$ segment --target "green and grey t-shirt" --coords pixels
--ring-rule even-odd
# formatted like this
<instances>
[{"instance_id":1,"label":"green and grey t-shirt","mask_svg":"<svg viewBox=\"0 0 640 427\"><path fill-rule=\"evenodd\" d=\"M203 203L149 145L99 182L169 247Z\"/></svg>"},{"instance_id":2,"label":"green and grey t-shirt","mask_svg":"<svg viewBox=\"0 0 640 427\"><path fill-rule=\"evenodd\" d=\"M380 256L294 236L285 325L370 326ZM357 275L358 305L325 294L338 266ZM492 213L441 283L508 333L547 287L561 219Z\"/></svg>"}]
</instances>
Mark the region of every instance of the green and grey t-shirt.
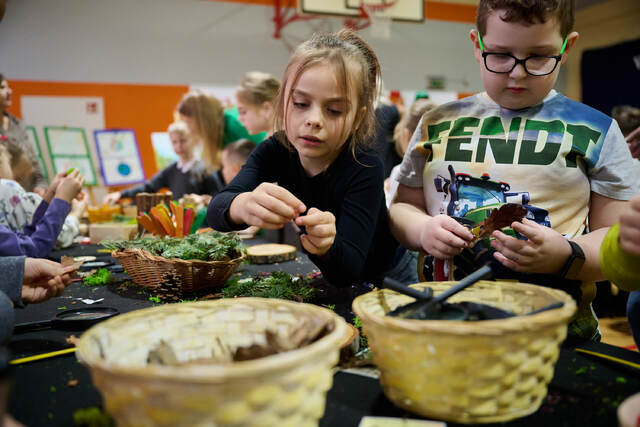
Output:
<instances>
[{"instance_id":1,"label":"green and grey t-shirt","mask_svg":"<svg viewBox=\"0 0 640 427\"><path fill-rule=\"evenodd\" d=\"M412 139L401 166L398 181L409 187L423 187L428 215L447 214L456 217L470 216L481 207L510 202L521 203L530 207L538 222L549 226L569 238L580 235L586 227L591 191L616 200L626 200L640 192L640 171L631 155L616 121L594 109L552 91L541 104L522 110L503 109L484 93L443 105L425 114Z\"/></svg>"}]
</instances>

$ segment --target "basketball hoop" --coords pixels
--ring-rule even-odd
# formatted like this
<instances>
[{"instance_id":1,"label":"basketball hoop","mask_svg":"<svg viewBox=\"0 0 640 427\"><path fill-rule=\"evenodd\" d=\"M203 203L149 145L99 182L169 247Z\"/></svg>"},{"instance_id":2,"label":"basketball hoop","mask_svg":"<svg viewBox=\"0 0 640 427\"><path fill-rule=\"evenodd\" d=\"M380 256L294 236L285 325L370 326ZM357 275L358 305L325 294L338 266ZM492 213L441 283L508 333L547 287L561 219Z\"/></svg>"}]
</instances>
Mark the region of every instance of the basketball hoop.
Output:
<instances>
[{"instance_id":1,"label":"basketball hoop","mask_svg":"<svg viewBox=\"0 0 640 427\"><path fill-rule=\"evenodd\" d=\"M390 39L391 35L391 30L392 18L391 9L396 3L396 1L370 3L365 0L362 0L360 8L361 16L369 22L365 27L370 27L370 34L372 38L384 40Z\"/></svg>"}]
</instances>

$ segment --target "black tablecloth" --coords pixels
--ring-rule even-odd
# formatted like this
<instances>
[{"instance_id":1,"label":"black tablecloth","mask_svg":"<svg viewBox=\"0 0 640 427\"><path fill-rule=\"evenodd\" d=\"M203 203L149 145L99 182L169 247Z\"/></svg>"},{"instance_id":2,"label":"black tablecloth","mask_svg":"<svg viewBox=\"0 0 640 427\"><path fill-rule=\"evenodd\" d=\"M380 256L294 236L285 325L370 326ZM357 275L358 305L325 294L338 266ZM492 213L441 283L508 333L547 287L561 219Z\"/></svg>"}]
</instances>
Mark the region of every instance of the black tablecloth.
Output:
<instances>
[{"instance_id":1,"label":"black tablecloth","mask_svg":"<svg viewBox=\"0 0 640 427\"><path fill-rule=\"evenodd\" d=\"M500 425L519 426L616 426L616 408L623 399L640 390L640 370L579 353L569 346L563 346L545 402L537 412L529 416ZM18 365L13 371L14 384L9 409L15 418L29 426L71 426L74 410L101 405L101 397L92 384L88 370L76 360L75 354ZM320 426L357 426L364 415L422 418L394 407L384 395L377 379L346 372L338 372L334 377L334 384L327 396L326 412L320 422ZM156 304L149 300L150 292L138 286L122 287L123 274L115 274L116 283L101 287L88 287L75 283L68 288L63 298L58 298L39 304L16 310L17 322L39 321L51 318L62 310L86 305L72 298L106 299L101 304L112 306L123 312L149 307ZM47 329L15 335L9 345L14 358L57 350L68 347L65 338L76 332ZM242 277L264 272L283 270L293 274L307 275L317 270L305 255L300 254L296 260L275 265L243 265L239 272ZM351 298L364 290L358 289L339 290L323 284L319 303L335 304L337 312L347 318L351 317L350 306ZM599 343L592 343L581 347L640 364L639 353ZM100 259L111 261L109 254L97 253L97 246L81 246L51 254L54 260L64 254L75 255L95 255ZM77 380L77 385L71 386L70 380Z\"/></svg>"}]
</instances>

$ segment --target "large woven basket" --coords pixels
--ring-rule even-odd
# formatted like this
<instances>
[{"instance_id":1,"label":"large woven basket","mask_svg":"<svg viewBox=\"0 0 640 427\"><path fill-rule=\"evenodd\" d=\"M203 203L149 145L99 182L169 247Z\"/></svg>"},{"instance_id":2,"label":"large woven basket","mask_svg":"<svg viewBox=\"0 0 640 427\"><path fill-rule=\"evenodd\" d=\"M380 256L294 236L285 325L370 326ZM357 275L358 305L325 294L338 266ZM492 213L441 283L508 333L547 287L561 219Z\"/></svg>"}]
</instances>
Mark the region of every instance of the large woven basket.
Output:
<instances>
[{"instance_id":1,"label":"large woven basket","mask_svg":"<svg viewBox=\"0 0 640 427\"><path fill-rule=\"evenodd\" d=\"M340 343L347 332L346 322L332 311L313 305L275 299L237 298L211 301L165 305L120 315L93 327L83 334L78 346L78 356L90 368L93 381L103 396L106 411L113 416L118 426L316 426L324 411L326 393L333 383L332 368L338 360ZM294 330L303 320L327 320L334 329L318 340L301 348L253 360L223 364L192 364L173 366L146 363L149 351L162 341L169 343L179 360L186 361L208 357L220 350L221 346L232 348L265 342L265 329L284 335Z\"/></svg>"},{"instance_id":2,"label":"large woven basket","mask_svg":"<svg viewBox=\"0 0 640 427\"><path fill-rule=\"evenodd\" d=\"M576 311L575 301L563 291L522 283L501 281L482 281L452 297L448 301L469 301L485 303L521 314L543 307L558 301L565 302L563 307L532 315L497 320L475 321L419 320L384 316L389 311L414 299L385 289L358 296L353 303L354 312L362 319L364 333L368 338L374 361L381 371L380 380L386 396L397 406L425 416L461 423L480 423L506 421L536 412L547 392L547 386L552 378L559 351L559 346L566 336L568 323ZM416 288L432 287L437 294L450 287L454 282L412 284Z\"/></svg>"},{"instance_id":3,"label":"large woven basket","mask_svg":"<svg viewBox=\"0 0 640 427\"><path fill-rule=\"evenodd\" d=\"M168 273L172 273L180 279L181 291L190 292L205 288L222 287L229 277L234 273L238 266L244 259L244 255L228 261L213 261L185 260L174 258L170 259L153 255L146 251L139 249L128 249L121 251L112 251L111 256L120 262L133 281L140 286L155 288L166 279Z\"/></svg>"}]
</instances>

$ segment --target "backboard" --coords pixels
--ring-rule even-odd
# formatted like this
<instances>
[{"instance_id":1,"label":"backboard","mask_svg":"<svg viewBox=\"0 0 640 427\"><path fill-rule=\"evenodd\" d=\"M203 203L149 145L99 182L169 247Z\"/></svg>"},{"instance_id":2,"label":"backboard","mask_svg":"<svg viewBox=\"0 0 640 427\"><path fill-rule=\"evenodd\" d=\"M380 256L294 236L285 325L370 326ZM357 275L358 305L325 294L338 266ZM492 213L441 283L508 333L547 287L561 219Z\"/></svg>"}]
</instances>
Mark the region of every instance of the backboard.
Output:
<instances>
[{"instance_id":1,"label":"backboard","mask_svg":"<svg viewBox=\"0 0 640 427\"><path fill-rule=\"evenodd\" d=\"M424 0L395 0L395 4L393 0L298 0L298 7L301 14L308 15L317 15L340 16L347 18L354 18L361 15L360 7L362 3L379 5L393 3L389 8L389 13L394 21L424 22Z\"/></svg>"}]
</instances>

